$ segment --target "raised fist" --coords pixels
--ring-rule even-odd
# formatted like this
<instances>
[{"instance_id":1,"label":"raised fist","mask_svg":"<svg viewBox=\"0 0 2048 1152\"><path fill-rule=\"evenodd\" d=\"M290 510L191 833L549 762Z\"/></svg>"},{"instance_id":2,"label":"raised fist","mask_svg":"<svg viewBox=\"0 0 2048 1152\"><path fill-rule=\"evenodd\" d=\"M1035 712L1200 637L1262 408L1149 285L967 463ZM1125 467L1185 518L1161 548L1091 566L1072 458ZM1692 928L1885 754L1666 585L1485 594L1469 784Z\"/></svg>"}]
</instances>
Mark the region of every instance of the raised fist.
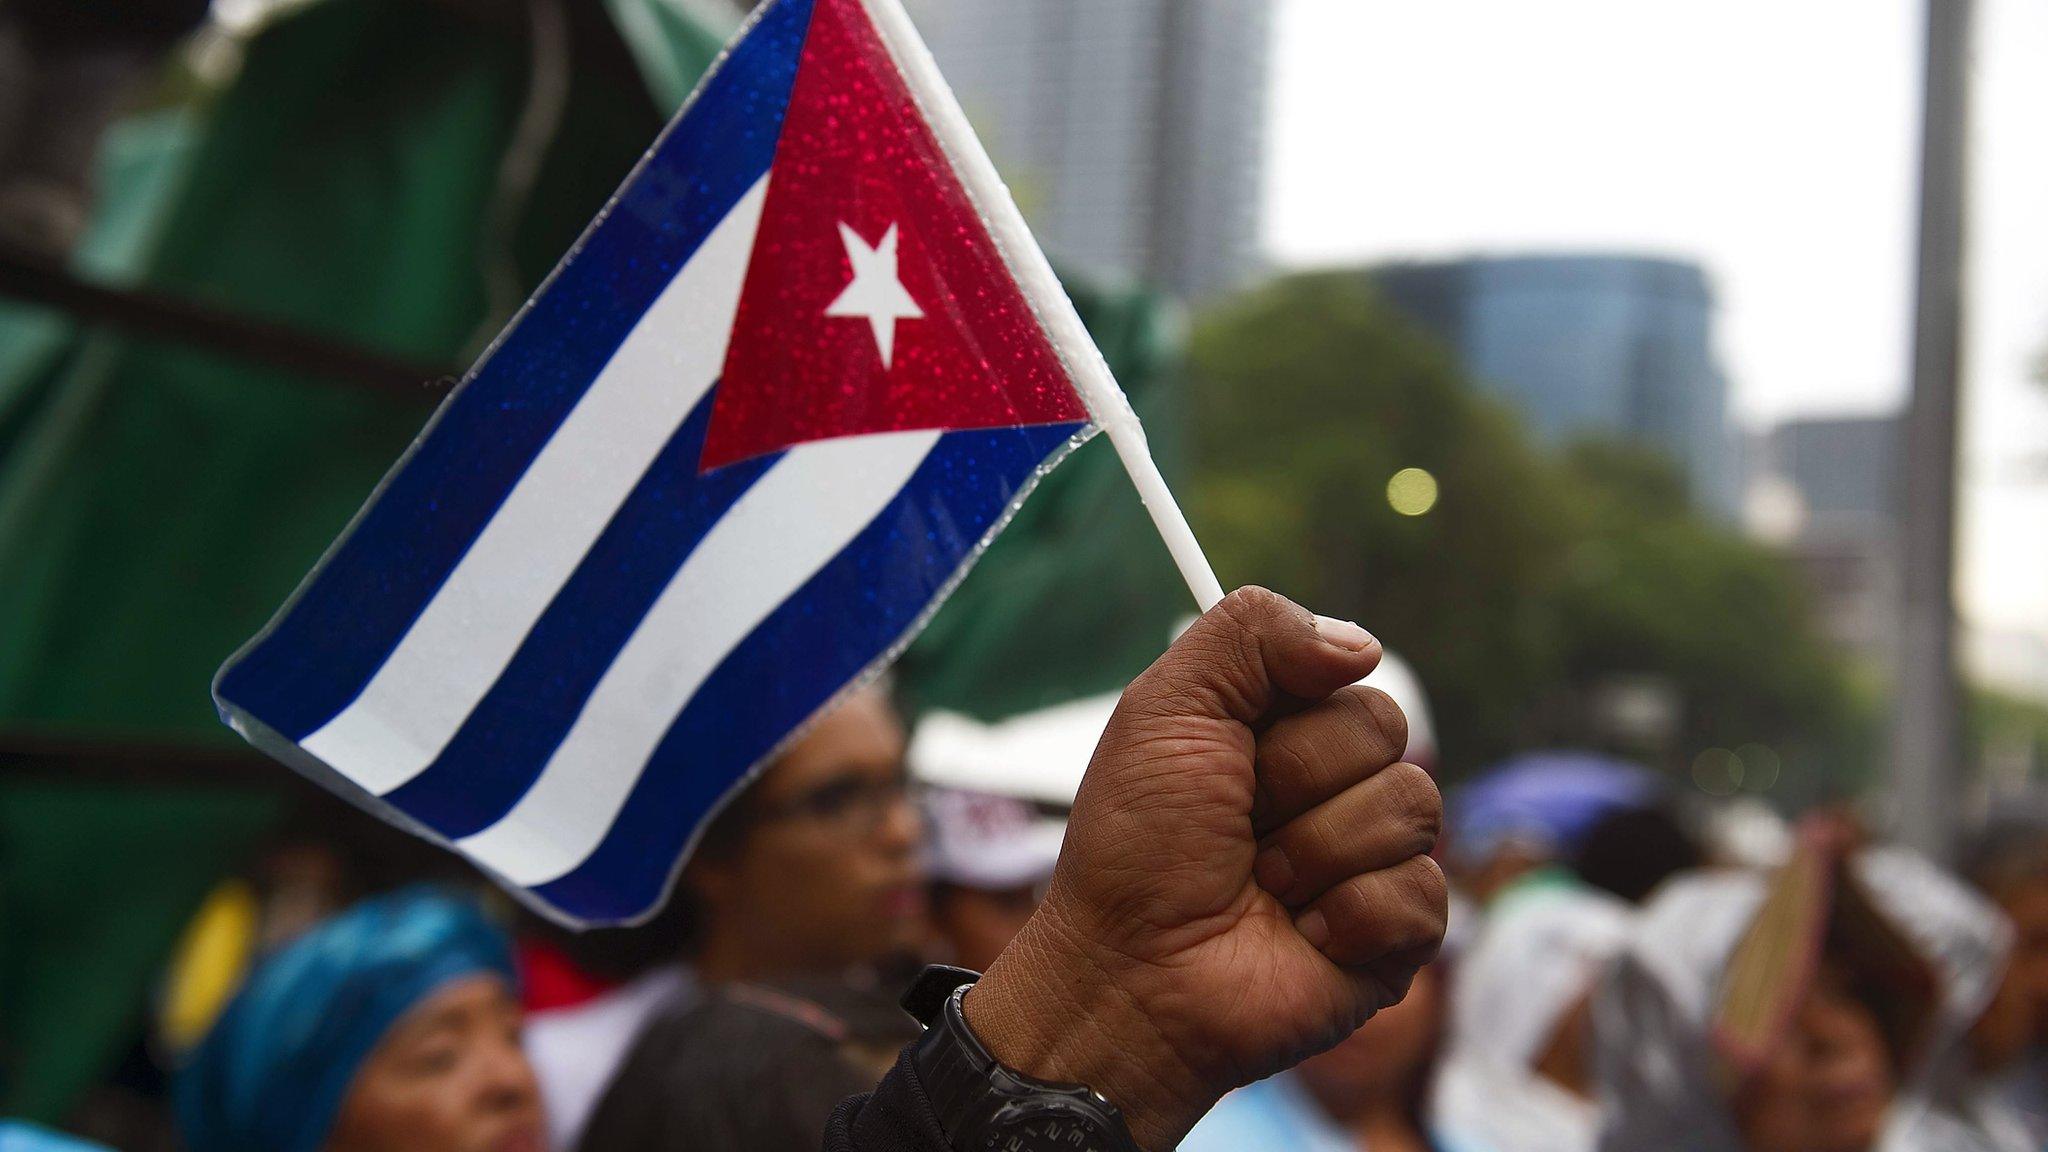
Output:
<instances>
[{"instance_id":1,"label":"raised fist","mask_svg":"<svg viewBox=\"0 0 2048 1152\"><path fill-rule=\"evenodd\" d=\"M1353 685L1379 662L1380 646L1358 625L1320 618L1268 590L1239 589L1202 618L1126 691L1087 769L1047 901L964 1001L969 1024L1002 1063L1038 1078L1089 1085L1120 1106L1141 1146L1171 1148L1222 1094L1331 1046L1404 994L1414 973L1435 955L1445 929L1447 888L1429 855L1441 823L1441 798L1427 773L1399 760L1406 723L1387 695Z\"/></svg>"}]
</instances>

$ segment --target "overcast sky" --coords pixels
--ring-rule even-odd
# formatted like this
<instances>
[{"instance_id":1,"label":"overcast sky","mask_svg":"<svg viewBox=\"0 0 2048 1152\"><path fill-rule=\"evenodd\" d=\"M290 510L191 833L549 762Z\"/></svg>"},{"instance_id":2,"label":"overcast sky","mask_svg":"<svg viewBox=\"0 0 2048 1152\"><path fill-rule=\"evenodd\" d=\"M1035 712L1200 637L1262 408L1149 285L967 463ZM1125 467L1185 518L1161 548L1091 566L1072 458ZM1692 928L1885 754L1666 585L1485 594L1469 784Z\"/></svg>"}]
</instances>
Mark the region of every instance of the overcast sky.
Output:
<instances>
[{"instance_id":1,"label":"overcast sky","mask_svg":"<svg viewBox=\"0 0 2048 1152\"><path fill-rule=\"evenodd\" d=\"M1790 414L1885 411L1905 402L1916 181L1922 6L1918 0L1378 0L1279 0L1266 231L1268 253L1282 265L1536 249L1645 251L1695 258L1705 265L1720 297L1719 354L1733 379L1736 416L1753 427ZM2048 387L2029 380L2030 363L2048 344L2048 68L2048 5L2035 0L1981 0L1977 59L1969 433L1963 577L1966 614L1984 624L2048 635L2048 474L2027 482L2024 461L2048 454Z\"/></svg>"}]
</instances>

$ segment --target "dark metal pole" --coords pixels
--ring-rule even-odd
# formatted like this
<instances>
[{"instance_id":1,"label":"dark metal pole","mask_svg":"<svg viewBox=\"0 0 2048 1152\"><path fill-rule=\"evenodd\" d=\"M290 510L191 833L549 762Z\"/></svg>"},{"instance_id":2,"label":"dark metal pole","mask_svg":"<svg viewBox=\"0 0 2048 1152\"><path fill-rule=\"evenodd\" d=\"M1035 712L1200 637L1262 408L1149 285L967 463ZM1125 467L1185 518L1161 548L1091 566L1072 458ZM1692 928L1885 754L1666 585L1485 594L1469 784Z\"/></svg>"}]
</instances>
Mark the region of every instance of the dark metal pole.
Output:
<instances>
[{"instance_id":1,"label":"dark metal pole","mask_svg":"<svg viewBox=\"0 0 2048 1152\"><path fill-rule=\"evenodd\" d=\"M1968 61L1974 0L1928 0L1920 207L1911 401L1905 433L1905 484L1902 503L1902 611L1898 636L1898 699L1893 744L1892 797L1900 817L1898 832L1906 843L1941 861L1953 855L1964 781L1955 636L1957 620L1953 590L1966 196L1966 141L1968 118Z\"/></svg>"},{"instance_id":2,"label":"dark metal pole","mask_svg":"<svg viewBox=\"0 0 2048 1152\"><path fill-rule=\"evenodd\" d=\"M0 296L64 313L85 324L109 327L139 338L169 341L250 363L359 388L428 400L445 391L461 373L458 369L415 362L299 328L244 316L155 290L110 287L85 281L57 263L0 243Z\"/></svg>"}]
</instances>

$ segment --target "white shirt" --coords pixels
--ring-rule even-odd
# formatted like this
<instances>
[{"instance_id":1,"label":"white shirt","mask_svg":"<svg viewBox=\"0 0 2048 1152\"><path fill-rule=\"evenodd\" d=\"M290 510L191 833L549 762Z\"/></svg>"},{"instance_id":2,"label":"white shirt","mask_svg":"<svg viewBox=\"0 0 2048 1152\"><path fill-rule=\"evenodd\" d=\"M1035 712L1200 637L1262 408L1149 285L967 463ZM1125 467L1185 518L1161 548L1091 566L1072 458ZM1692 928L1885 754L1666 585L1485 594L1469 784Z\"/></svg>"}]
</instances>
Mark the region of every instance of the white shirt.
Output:
<instances>
[{"instance_id":1,"label":"white shirt","mask_svg":"<svg viewBox=\"0 0 2048 1152\"><path fill-rule=\"evenodd\" d=\"M590 1117L644 1025L656 1011L677 1000L695 997L695 980L689 970L678 964L654 969L624 985L578 1005L530 1014L525 1025L524 1045L535 1072L546 1113L550 1146L560 1152L574 1149Z\"/></svg>"}]
</instances>

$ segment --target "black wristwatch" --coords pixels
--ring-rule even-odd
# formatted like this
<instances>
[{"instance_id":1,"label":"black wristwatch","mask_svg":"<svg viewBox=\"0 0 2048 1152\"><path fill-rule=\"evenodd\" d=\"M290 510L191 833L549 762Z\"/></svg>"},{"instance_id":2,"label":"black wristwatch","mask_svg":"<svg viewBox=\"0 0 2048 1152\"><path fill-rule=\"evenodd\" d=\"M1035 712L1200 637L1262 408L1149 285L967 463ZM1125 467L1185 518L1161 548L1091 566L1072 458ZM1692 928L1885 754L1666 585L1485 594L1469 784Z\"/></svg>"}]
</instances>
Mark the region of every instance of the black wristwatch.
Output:
<instances>
[{"instance_id":1,"label":"black wristwatch","mask_svg":"<svg viewBox=\"0 0 2048 1152\"><path fill-rule=\"evenodd\" d=\"M927 1029L913 1051L914 1068L954 1152L1139 1152L1118 1109L1088 1087L1042 1082L1000 1065L974 1036L963 1015L962 1000L979 975L969 970L936 965L926 968L901 999L902 1006Z\"/></svg>"}]
</instances>

